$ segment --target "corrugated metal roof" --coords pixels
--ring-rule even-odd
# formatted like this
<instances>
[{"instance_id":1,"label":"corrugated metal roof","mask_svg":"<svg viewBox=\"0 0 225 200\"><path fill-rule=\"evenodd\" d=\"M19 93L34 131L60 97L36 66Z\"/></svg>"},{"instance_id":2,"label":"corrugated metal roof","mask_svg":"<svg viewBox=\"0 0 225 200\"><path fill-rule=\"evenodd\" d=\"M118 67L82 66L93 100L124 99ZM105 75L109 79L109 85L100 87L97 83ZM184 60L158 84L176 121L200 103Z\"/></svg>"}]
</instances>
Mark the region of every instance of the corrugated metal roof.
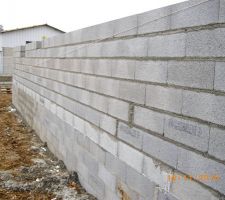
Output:
<instances>
[{"instance_id":1,"label":"corrugated metal roof","mask_svg":"<svg viewBox=\"0 0 225 200\"><path fill-rule=\"evenodd\" d=\"M34 28L39 27L46 26L56 30L62 33L66 33L65 32L57 28L47 24L40 24L42 25L37 25L26 27L14 29L9 30L5 30L0 33L5 33L14 31L18 31L21 30Z\"/></svg>"}]
</instances>

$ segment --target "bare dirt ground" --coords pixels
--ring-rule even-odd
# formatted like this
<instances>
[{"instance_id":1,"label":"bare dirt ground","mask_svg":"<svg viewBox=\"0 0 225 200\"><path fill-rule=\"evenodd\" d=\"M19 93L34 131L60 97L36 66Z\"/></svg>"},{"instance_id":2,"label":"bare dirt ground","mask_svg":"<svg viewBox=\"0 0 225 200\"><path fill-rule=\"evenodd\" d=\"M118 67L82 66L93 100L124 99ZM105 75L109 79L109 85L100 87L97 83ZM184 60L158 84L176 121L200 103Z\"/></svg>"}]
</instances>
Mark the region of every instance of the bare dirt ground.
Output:
<instances>
[{"instance_id":1,"label":"bare dirt ground","mask_svg":"<svg viewBox=\"0 0 225 200\"><path fill-rule=\"evenodd\" d=\"M42 143L33 130L27 126L16 112L16 111L11 105L11 94L0 94L0 200L61 200L95 200L94 197L86 193L84 189L80 186L78 178L76 173L69 174L66 169L62 161L57 160L50 152L44 143Z\"/></svg>"}]
</instances>

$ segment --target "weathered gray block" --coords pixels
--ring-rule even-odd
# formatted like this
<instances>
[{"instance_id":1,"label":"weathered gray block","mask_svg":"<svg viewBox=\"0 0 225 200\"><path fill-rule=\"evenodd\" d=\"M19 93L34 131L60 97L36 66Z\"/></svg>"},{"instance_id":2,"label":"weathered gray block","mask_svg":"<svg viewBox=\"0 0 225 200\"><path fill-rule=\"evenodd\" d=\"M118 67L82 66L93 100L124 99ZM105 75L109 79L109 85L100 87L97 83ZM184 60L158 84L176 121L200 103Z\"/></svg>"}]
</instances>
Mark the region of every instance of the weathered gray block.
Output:
<instances>
[{"instance_id":1,"label":"weathered gray block","mask_svg":"<svg viewBox=\"0 0 225 200\"><path fill-rule=\"evenodd\" d=\"M178 200L178 199L169 193L161 190L158 190L157 200Z\"/></svg>"},{"instance_id":2,"label":"weathered gray block","mask_svg":"<svg viewBox=\"0 0 225 200\"><path fill-rule=\"evenodd\" d=\"M157 108L173 112L177 113L181 113L182 103L182 90L178 89L171 88L158 86L152 85L147 85L146 92L146 105L148 106Z\"/></svg>"},{"instance_id":3,"label":"weathered gray block","mask_svg":"<svg viewBox=\"0 0 225 200\"><path fill-rule=\"evenodd\" d=\"M153 182L158 185L159 185L160 188L163 188L168 191L170 188L171 183L167 176L173 175L172 168L167 167L161 163L149 157L145 156L144 157L144 163L143 170L142 174L144 175Z\"/></svg>"},{"instance_id":4,"label":"weathered gray block","mask_svg":"<svg viewBox=\"0 0 225 200\"><path fill-rule=\"evenodd\" d=\"M148 199L153 199L154 195L155 186L156 186L155 184L145 177L133 169L129 167L127 167L127 175L126 180L127 186L128 184L130 188L139 193L143 196Z\"/></svg>"},{"instance_id":5,"label":"weathered gray block","mask_svg":"<svg viewBox=\"0 0 225 200\"><path fill-rule=\"evenodd\" d=\"M98 174L99 177L111 191L116 191L116 177L111 174L103 165L99 165L99 169Z\"/></svg>"},{"instance_id":6,"label":"weathered gray block","mask_svg":"<svg viewBox=\"0 0 225 200\"><path fill-rule=\"evenodd\" d=\"M201 93L188 91L184 91L183 96L183 105L182 112L185 116L186 115L199 118L208 121L222 125L225 125L225 118L224 114L225 110L225 97L223 96L218 96L211 94L205 93Z\"/></svg>"},{"instance_id":7,"label":"weathered gray block","mask_svg":"<svg viewBox=\"0 0 225 200\"><path fill-rule=\"evenodd\" d=\"M116 119L113 118L107 115L102 114L104 115L101 116L100 123L100 127L104 130L113 135L117 134L116 133L116 129L117 123Z\"/></svg>"},{"instance_id":8,"label":"weathered gray block","mask_svg":"<svg viewBox=\"0 0 225 200\"><path fill-rule=\"evenodd\" d=\"M127 125L123 123L119 123L118 130L118 138L119 138L135 147L139 149L142 149L143 136L142 131L135 128L132 128Z\"/></svg>"},{"instance_id":9,"label":"weathered gray block","mask_svg":"<svg viewBox=\"0 0 225 200\"><path fill-rule=\"evenodd\" d=\"M99 178L94 176L96 175L92 174L89 173L88 180L89 185L93 188L96 193L97 197L102 199L103 197L104 199L105 193L105 186L104 182Z\"/></svg>"},{"instance_id":10,"label":"weathered gray block","mask_svg":"<svg viewBox=\"0 0 225 200\"><path fill-rule=\"evenodd\" d=\"M114 22L112 21L110 22L108 22L100 24L93 26L88 27L81 30L82 34L81 38L82 42L86 41L97 40L108 38L113 36L114 30Z\"/></svg>"},{"instance_id":11,"label":"weathered gray block","mask_svg":"<svg viewBox=\"0 0 225 200\"><path fill-rule=\"evenodd\" d=\"M171 12L171 10L169 6L167 7L157 9L142 13L138 15L138 34L143 34L166 30L170 29L170 16L168 16Z\"/></svg>"},{"instance_id":12,"label":"weathered gray block","mask_svg":"<svg viewBox=\"0 0 225 200\"><path fill-rule=\"evenodd\" d=\"M130 82L120 81L119 86L119 97L122 99L137 103L142 104L144 104L145 98L145 84L135 83Z\"/></svg>"},{"instance_id":13,"label":"weathered gray block","mask_svg":"<svg viewBox=\"0 0 225 200\"><path fill-rule=\"evenodd\" d=\"M109 153L106 153L106 157L105 164L106 168L113 174L118 177L118 179L125 181L126 175L126 164L118 159L118 158Z\"/></svg>"},{"instance_id":14,"label":"weathered gray block","mask_svg":"<svg viewBox=\"0 0 225 200\"><path fill-rule=\"evenodd\" d=\"M164 133L165 137L167 137L171 139L187 145L194 148L205 152L208 150L209 134L209 126L188 120L186 120L179 118L168 116L165 119Z\"/></svg>"},{"instance_id":15,"label":"weathered gray block","mask_svg":"<svg viewBox=\"0 0 225 200\"><path fill-rule=\"evenodd\" d=\"M107 133L103 132L101 132L100 137L100 141L99 145L108 152L114 155L115 156L117 155L118 147L118 143L116 139Z\"/></svg>"},{"instance_id":16,"label":"weathered gray block","mask_svg":"<svg viewBox=\"0 0 225 200\"><path fill-rule=\"evenodd\" d=\"M133 16L126 17L116 20L112 21L114 22L114 37L128 36L131 35L137 35L137 26L138 24L137 19L137 15L133 15Z\"/></svg>"},{"instance_id":17,"label":"weathered gray block","mask_svg":"<svg viewBox=\"0 0 225 200\"><path fill-rule=\"evenodd\" d=\"M97 161L87 152L82 150L80 150L79 154L78 154L80 158L80 161L86 166L89 171L96 175L98 172L99 167L98 167L99 165Z\"/></svg>"},{"instance_id":18,"label":"weathered gray block","mask_svg":"<svg viewBox=\"0 0 225 200\"><path fill-rule=\"evenodd\" d=\"M82 147L88 151L90 148L90 141L84 134L77 131L76 134L77 132L77 144Z\"/></svg>"},{"instance_id":19,"label":"weathered gray block","mask_svg":"<svg viewBox=\"0 0 225 200\"><path fill-rule=\"evenodd\" d=\"M107 113L108 107L108 98L104 96L98 94L92 93L91 94L90 105L98 110L103 111L101 112Z\"/></svg>"},{"instance_id":20,"label":"weathered gray block","mask_svg":"<svg viewBox=\"0 0 225 200\"><path fill-rule=\"evenodd\" d=\"M136 80L147 81L151 82L166 83L167 79L167 61L136 61L135 79Z\"/></svg>"},{"instance_id":21,"label":"weathered gray block","mask_svg":"<svg viewBox=\"0 0 225 200\"><path fill-rule=\"evenodd\" d=\"M119 40L115 41L107 42L102 43L102 57L143 57L147 56L148 46L148 39L144 37L140 38L138 38L123 40ZM132 47L136 46L135 47L135 48Z\"/></svg>"},{"instance_id":22,"label":"weathered gray block","mask_svg":"<svg viewBox=\"0 0 225 200\"><path fill-rule=\"evenodd\" d=\"M167 164L175 168L177 164L178 147L175 145L162 139L155 136L149 134L145 134L143 138L143 151Z\"/></svg>"},{"instance_id":23,"label":"weathered gray block","mask_svg":"<svg viewBox=\"0 0 225 200\"><path fill-rule=\"evenodd\" d=\"M217 62L215 68L215 76L214 85L214 89L217 90L225 91L225 77L224 79L225 75L225 63L223 62Z\"/></svg>"},{"instance_id":24,"label":"weathered gray block","mask_svg":"<svg viewBox=\"0 0 225 200\"><path fill-rule=\"evenodd\" d=\"M98 62L97 61L97 65L94 66L94 73L97 75L107 76L111 76L111 60L103 59L99 60L97 60Z\"/></svg>"},{"instance_id":25,"label":"weathered gray block","mask_svg":"<svg viewBox=\"0 0 225 200\"><path fill-rule=\"evenodd\" d=\"M120 200L122 198L135 199L142 200L140 195L135 191L131 188L130 188L126 182L126 180L124 181L118 181L118 193L117 191L119 198L120 196Z\"/></svg>"},{"instance_id":26,"label":"weathered gray block","mask_svg":"<svg viewBox=\"0 0 225 200\"><path fill-rule=\"evenodd\" d=\"M85 133L88 138L94 142L98 144L99 142L100 135L101 131L98 127L86 122L85 125Z\"/></svg>"},{"instance_id":27,"label":"weathered gray block","mask_svg":"<svg viewBox=\"0 0 225 200\"><path fill-rule=\"evenodd\" d=\"M209 147L209 151L208 153L213 156L221 160L225 160L225 130L220 129L216 128L211 128L210 133Z\"/></svg>"},{"instance_id":28,"label":"weathered gray block","mask_svg":"<svg viewBox=\"0 0 225 200\"><path fill-rule=\"evenodd\" d=\"M219 197L215 196L215 194L207 188L196 182L192 180L193 181L185 179L185 175L184 174L174 173L174 177L175 177L178 179L175 181L173 181L172 186L170 192L179 199L186 200L191 200L196 198L196 196L197 196L199 200L219 200ZM181 177L180 179L177 178Z\"/></svg>"},{"instance_id":29,"label":"weathered gray block","mask_svg":"<svg viewBox=\"0 0 225 200\"><path fill-rule=\"evenodd\" d=\"M106 153L99 145L95 143L90 140L89 143L89 151L90 153L93 157L94 158L99 162L101 163L105 163L106 157Z\"/></svg>"},{"instance_id":30,"label":"weathered gray block","mask_svg":"<svg viewBox=\"0 0 225 200\"><path fill-rule=\"evenodd\" d=\"M225 32L225 28L216 28L218 29L210 30L204 30L195 32L191 32L187 33L187 37L186 42L187 42L186 49L186 56L199 57L221 57L225 56L225 40L224 36Z\"/></svg>"},{"instance_id":31,"label":"weathered gray block","mask_svg":"<svg viewBox=\"0 0 225 200\"><path fill-rule=\"evenodd\" d=\"M112 99L108 99L108 114L123 120L128 121L129 105L129 104L120 100L114 99L110 98Z\"/></svg>"},{"instance_id":32,"label":"weathered gray block","mask_svg":"<svg viewBox=\"0 0 225 200\"><path fill-rule=\"evenodd\" d=\"M98 91L100 86L100 79L97 77L91 76L87 75L89 76L85 76L86 81L85 84L85 88L92 91Z\"/></svg>"},{"instance_id":33,"label":"weathered gray block","mask_svg":"<svg viewBox=\"0 0 225 200\"><path fill-rule=\"evenodd\" d=\"M122 78L127 79L134 79L135 69L135 61L131 60L113 60L111 61L112 73L112 77Z\"/></svg>"},{"instance_id":34,"label":"weathered gray block","mask_svg":"<svg viewBox=\"0 0 225 200\"><path fill-rule=\"evenodd\" d=\"M163 134L164 119L164 115L144 108L138 107L135 106L134 111L134 123L139 126L141 126L152 131L156 132L160 134Z\"/></svg>"},{"instance_id":35,"label":"weathered gray block","mask_svg":"<svg viewBox=\"0 0 225 200\"><path fill-rule=\"evenodd\" d=\"M194 26L198 26L205 25L218 22L219 4L219 0L214 0L199 4L201 2L197 0L191 0L193 1L188 1L177 4L171 6L171 11L172 13L177 12L177 13L172 15L171 18L171 29L182 28L184 28Z\"/></svg>"},{"instance_id":36,"label":"weathered gray block","mask_svg":"<svg viewBox=\"0 0 225 200\"><path fill-rule=\"evenodd\" d=\"M52 49L48 49L46 50L50 52L45 53L47 54L47 57L64 57L68 58L75 57L83 57L88 56L90 57L95 56L90 54L95 53L96 55L100 55L101 53L101 46L97 43L98 44L94 43L91 46L86 44L77 45L73 46L67 46L63 49L60 50L58 47L58 49L56 48ZM89 54L87 54L87 52L89 49Z\"/></svg>"},{"instance_id":37,"label":"weathered gray block","mask_svg":"<svg viewBox=\"0 0 225 200\"><path fill-rule=\"evenodd\" d=\"M213 89L214 73L215 63L213 62L208 62L188 61L169 61L168 64L168 83L171 84L190 87L208 89Z\"/></svg>"},{"instance_id":38,"label":"weathered gray block","mask_svg":"<svg viewBox=\"0 0 225 200\"><path fill-rule=\"evenodd\" d=\"M186 35L183 33L178 33L180 34L164 35L160 36L150 37L148 43L148 56L151 57L184 57L185 55L185 41Z\"/></svg>"},{"instance_id":39,"label":"weathered gray block","mask_svg":"<svg viewBox=\"0 0 225 200\"><path fill-rule=\"evenodd\" d=\"M115 97L119 97L119 87L120 81L118 80L111 79L105 78L101 78L99 79L100 81L99 88L96 88L97 91L101 93Z\"/></svg>"},{"instance_id":40,"label":"weathered gray block","mask_svg":"<svg viewBox=\"0 0 225 200\"><path fill-rule=\"evenodd\" d=\"M114 200L120 200L120 197L114 192L116 191L111 191L110 189L106 188L105 195L104 199L105 197L105 199Z\"/></svg>"},{"instance_id":41,"label":"weathered gray block","mask_svg":"<svg viewBox=\"0 0 225 200\"><path fill-rule=\"evenodd\" d=\"M225 166L222 164L210 159L204 157L200 155L190 151L183 149L180 148L178 156L178 162L177 169L180 171L192 176L194 178L220 192L225 195L225 184L224 180L225 176ZM202 179L198 177L202 175L207 175L210 179L207 181L202 180ZM218 176L220 180L212 180L211 177L214 176Z\"/></svg>"},{"instance_id":42,"label":"weathered gray block","mask_svg":"<svg viewBox=\"0 0 225 200\"><path fill-rule=\"evenodd\" d=\"M142 153L127 145L125 143L119 142L118 151L119 159L123 161L128 165L135 169L136 170L140 173L142 172L143 162L144 155Z\"/></svg>"},{"instance_id":43,"label":"weathered gray block","mask_svg":"<svg viewBox=\"0 0 225 200\"><path fill-rule=\"evenodd\" d=\"M95 66L98 66L98 60L92 59L84 59L80 60L81 69L80 67L82 73L93 74L94 74L94 70Z\"/></svg>"},{"instance_id":44,"label":"weathered gray block","mask_svg":"<svg viewBox=\"0 0 225 200\"><path fill-rule=\"evenodd\" d=\"M219 21L220 23L225 22L225 1L224 0L220 0L220 8L219 17Z\"/></svg>"}]
</instances>

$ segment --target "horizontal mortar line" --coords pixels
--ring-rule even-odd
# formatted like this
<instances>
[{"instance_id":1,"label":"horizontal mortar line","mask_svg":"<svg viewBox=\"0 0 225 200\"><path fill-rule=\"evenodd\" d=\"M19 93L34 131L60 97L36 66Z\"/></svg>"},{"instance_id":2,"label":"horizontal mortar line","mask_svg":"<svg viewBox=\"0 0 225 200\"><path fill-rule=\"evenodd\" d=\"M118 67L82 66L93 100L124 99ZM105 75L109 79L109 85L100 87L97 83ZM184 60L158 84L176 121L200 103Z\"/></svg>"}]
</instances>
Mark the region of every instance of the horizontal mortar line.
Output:
<instances>
[{"instance_id":1,"label":"horizontal mortar line","mask_svg":"<svg viewBox=\"0 0 225 200\"><path fill-rule=\"evenodd\" d=\"M124 40L136 38L141 37L152 37L159 36L170 35L179 33L183 33L199 31L204 30L210 30L219 28L223 28L225 27L225 23L210 23L210 24L195 26L185 27L174 29L169 29L162 31L151 32L142 34L137 34L125 36L113 36L106 38L101 38L93 40L87 40L82 42L72 43L64 43L59 45L43 47L38 49L49 49L61 47L77 46L78 45L94 43L100 43L104 42L120 40ZM27 51L38 50L36 49L31 49L33 50L29 50Z\"/></svg>"},{"instance_id":2,"label":"horizontal mortar line","mask_svg":"<svg viewBox=\"0 0 225 200\"><path fill-rule=\"evenodd\" d=\"M214 62L218 61L225 61L225 54L224 57L196 57L192 56L174 57L165 57L167 56L161 57L150 56L146 57L133 57L135 56L129 57L124 56L122 57L81 57L40 57L16 57L16 59L20 59L33 60L74 60L125 60L144 61L178 61L176 62L185 61L210 61Z\"/></svg>"},{"instance_id":3,"label":"horizontal mortar line","mask_svg":"<svg viewBox=\"0 0 225 200\"><path fill-rule=\"evenodd\" d=\"M17 69L17 71L21 71L31 75L36 76L40 78L53 81L58 82L65 85L73 87L93 93L107 97L115 99L120 100L129 104L134 104L132 105L137 106L150 109L150 110L155 111L160 113L165 114L179 118L181 118L193 121L193 122L197 122L203 124L205 124L212 127L217 127L223 129L225 129L225 126L208 121L199 118L183 115L184 114L180 113L181 114L173 112L164 110L157 108L142 104L137 104L139 103L132 102L128 100L122 99L118 97L112 96L102 93L91 90L84 88L76 86L66 83L57 80L45 78L41 76L35 75L34 75L31 73L27 72Z\"/></svg>"},{"instance_id":4,"label":"horizontal mortar line","mask_svg":"<svg viewBox=\"0 0 225 200\"><path fill-rule=\"evenodd\" d=\"M167 137L163 136L161 136L161 134L142 127L135 124L133 124L131 125L147 132L152 135L157 136L157 137L167 141L176 145L177 146L182 147L186 147L187 150L191 150L195 152L197 152L205 157L207 157L218 162L225 164L225 161L219 160L219 159L212 156L207 153L201 151L187 145L171 139ZM81 103L80 102L69 97L54 91L54 90L49 89L25 78L18 75L17 76L21 77L21 78L33 83L33 84L38 85L38 86L46 89L47 90L51 91L64 97L74 101L90 108L97 111L107 115L110 116L110 115L91 107L91 106ZM117 120L122 122L126 124L129 124L129 122L113 117L114 118ZM83 119L82 117L78 116L78 117ZM53 100L48 99L51 101ZM45 98L49 99L46 97L45 97ZM69 111L70 113L72 112L70 111ZM180 118L183 119L185 118ZM145 106L144 108L146 108Z\"/></svg>"},{"instance_id":5,"label":"horizontal mortar line","mask_svg":"<svg viewBox=\"0 0 225 200\"><path fill-rule=\"evenodd\" d=\"M61 69L52 68L39 66L35 66L26 64L20 64L16 63L19 65L26 66L32 68L32 67L34 68L47 69L59 72L61 71L64 72L68 72L72 74L79 74L87 76L87 75L90 76L98 78L106 78L112 80L124 81L133 83L137 83L149 85L162 86L166 88L169 88L182 89L186 91L200 92L203 93L212 94L218 96L225 96L225 92L219 90L211 89L206 89L194 87L182 86L170 83L169 84L167 79L166 83L161 82L157 82L145 81L138 79L133 79L116 77L111 75L111 76L102 75L91 73L87 73L83 72L73 71ZM41 77L42 76L36 75L37 76ZM31 74L33 73L27 72ZM50 79L52 78L48 78L46 79ZM213 87L214 89L214 84ZM22 71L24 71L23 69ZM52 80L54 80L53 78ZM215 77L215 74L214 75Z\"/></svg>"},{"instance_id":6,"label":"horizontal mortar line","mask_svg":"<svg viewBox=\"0 0 225 200\"><path fill-rule=\"evenodd\" d=\"M138 57L133 56L127 57L128 56L106 57L103 56L99 57L85 57L87 56L79 57L71 57L73 56L65 57L66 56L58 57L37 57L39 56L28 57L24 56L26 57L18 57L16 58L25 59L53 59L51 60L62 59L72 59L76 60L77 59L81 59L86 60L84 59L94 60L98 60L102 59L107 60L127 60L146 61L216 61L220 62L221 61L225 61L225 56L223 57L195 57L191 56L175 57L165 57L167 56L157 57L152 56Z\"/></svg>"},{"instance_id":7,"label":"horizontal mortar line","mask_svg":"<svg viewBox=\"0 0 225 200\"><path fill-rule=\"evenodd\" d=\"M171 166L155 157L135 147L125 141L121 140L121 139L116 137L116 139L120 142L122 142L126 144L132 148L144 154L144 155L156 160L170 168L177 171L181 173L189 176L189 174L187 174ZM216 190L215 189L210 187L210 186L204 184L204 182L201 182L195 179L194 180L202 185L207 186L205 187L212 189L210 190L215 191L220 192ZM197 151L193 151L196 153L201 155L202 156L207 158L203 153L203 155ZM98 144L97 144L99 147L103 149L103 150L109 152L103 148ZM86 136L74 127L72 128L74 128L83 135ZM29 87L24 85L25 84L19 83L21 84L24 86L29 88ZM66 123L66 122L61 119L57 116L60 120ZM91 124L92 124L92 123L86 120L85 121L87 122ZM97 126L93 124L93 125L97 127ZM98 129L102 129L100 128L98 127ZM189 148L186 150L190 150ZM43 95L38 94L41 96ZM47 97L42 96L45 98ZM44 109L48 110L47 108ZM93 140L92 141L96 144ZM178 146L177 144L174 145ZM35 101L37 102L36 99ZM49 111L51 112L50 109ZM111 133L110 135L112 136ZM89 137L88 138L91 140ZM123 162L122 159L121 161ZM184 149L186 149L185 147ZM209 159L211 159L210 157ZM224 164L223 162L222 164Z\"/></svg>"}]
</instances>

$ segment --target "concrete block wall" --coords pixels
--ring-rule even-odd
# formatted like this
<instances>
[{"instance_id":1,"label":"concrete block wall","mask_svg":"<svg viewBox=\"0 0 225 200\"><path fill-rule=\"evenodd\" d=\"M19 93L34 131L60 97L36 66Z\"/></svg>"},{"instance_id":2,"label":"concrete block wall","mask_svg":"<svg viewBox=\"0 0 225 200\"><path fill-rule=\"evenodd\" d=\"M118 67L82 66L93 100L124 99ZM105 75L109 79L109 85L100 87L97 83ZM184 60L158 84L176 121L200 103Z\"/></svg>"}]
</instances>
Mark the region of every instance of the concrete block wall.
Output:
<instances>
[{"instance_id":1,"label":"concrete block wall","mask_svg":"<svg viewBox=\"0 0 225 200\"><path fill-rule=\"evenodd\" d=\"M69 170L78 172L81 183L90 193L103 200L115 200L119 199L146 200L217 200L225 198L225 76L225 44L224 40L225 28L225 19L224 0L217 0L201 1L193 0L182 3L86 28L51 38L44 41L15 48L15 70L13 78L13 103L27 121L48 145L52 152L64 161Z\"/></svg>"}]
</instances>

